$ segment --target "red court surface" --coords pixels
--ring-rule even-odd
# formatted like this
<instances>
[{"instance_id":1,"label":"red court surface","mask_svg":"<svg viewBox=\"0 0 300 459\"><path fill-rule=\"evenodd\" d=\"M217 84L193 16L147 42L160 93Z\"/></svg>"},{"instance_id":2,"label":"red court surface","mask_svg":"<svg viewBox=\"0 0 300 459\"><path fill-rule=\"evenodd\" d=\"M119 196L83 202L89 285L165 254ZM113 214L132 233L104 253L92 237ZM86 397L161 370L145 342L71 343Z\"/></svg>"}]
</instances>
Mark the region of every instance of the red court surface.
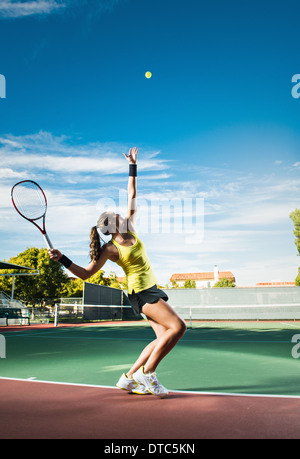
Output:
<instances>
[{"instance_id":1,"label":"red court surface","mask_svg":"<svg viewBox=\"0 0 300 459\"><path fill-rule=\"evenodd\" d=\"M86 386L6 379L0 379L0 439L177 439L296 439L300 437L300 398L281 397L244 396L208 394L181 392L172 392L167 399L159 399L152 395L146 396L133 395L121 390L107 387Z\"/></svg>"}]
</instances>

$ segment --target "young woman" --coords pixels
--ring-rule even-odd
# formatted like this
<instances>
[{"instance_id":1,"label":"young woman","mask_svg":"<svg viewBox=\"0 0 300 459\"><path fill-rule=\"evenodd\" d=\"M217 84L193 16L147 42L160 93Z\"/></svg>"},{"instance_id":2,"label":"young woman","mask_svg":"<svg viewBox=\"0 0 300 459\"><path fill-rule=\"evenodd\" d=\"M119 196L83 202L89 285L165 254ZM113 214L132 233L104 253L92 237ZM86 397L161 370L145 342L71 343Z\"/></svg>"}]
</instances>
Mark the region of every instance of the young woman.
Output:
<instances>
[{"instance_id":1,"label":"young woman","mask_svg":"<svg viewBox=\"0 0 300 459\"><path fill-rule=\"evenodd\" d=\"M142 313L146 316L156 335L156 339L146 346L137 360L127 374L123 374L117 384L119 388L132 392L142 394L154 394L160 397L166 396L169 392L157 379L156 369L161 360L167 355L183 335L186 329L186 324L171 307L167 302L168 298L165 292L157 288L157 281L145 249L144 245L137 235L134 228L137 210L136 195L137 166L136 162L138 149L134 148L129 150L129 154L125 156L129 163L128 200L128 209L126 219L112 212L105 212L98 217L97 226L92 228L90 236L91 241L90 248L91 263L85 268L78 266L56 249L49 250L50 258L59 261L77 277L86 280L102 268L107 260L115 262L122 267L127 277L128 285L128 298L134 310L138 313ZM113 236L109 242L101 246L98 230L104 234Z\"/></svg>"}]
</instances>

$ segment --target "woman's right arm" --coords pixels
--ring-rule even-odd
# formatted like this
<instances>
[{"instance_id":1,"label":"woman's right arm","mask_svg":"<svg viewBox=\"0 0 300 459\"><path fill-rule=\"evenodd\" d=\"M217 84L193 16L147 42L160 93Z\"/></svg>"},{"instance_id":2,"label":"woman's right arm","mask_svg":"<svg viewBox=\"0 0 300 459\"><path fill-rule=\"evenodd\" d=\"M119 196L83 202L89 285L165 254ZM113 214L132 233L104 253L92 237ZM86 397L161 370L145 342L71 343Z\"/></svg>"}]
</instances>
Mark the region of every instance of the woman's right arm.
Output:
<instances>
[{"instance_id":1,"label":"woman's right arm","mask_svg":"<svg viewBox=\"0 0 300 459\"><path fill-rule=\"evenodd\" d=\"M136 175L129 175L128 184L128 208L126 218L128 220L130 227L129 229L133 230L136 219L137 209L137 179ZM136 174L136 166L138 149L136 147L129 150L129 154L127 155L123 153L124 156L128 161L130 165L135 165L135 170L134 174Z\"/></svg>"},{"instance_id":2,"label":"woman's right arm","mask_svg":"<svg viewBox=\"0 0 300 459\"><path fill-rule=\"evenodd\" d=\"M99 259L96 261L91 261L88 266L84 268L72 262L67 269L73 274L83 280L85 280L89 278L102 268L102 267L110 257L110 251L105 247L102 248ZM48 251L50 258L54 260L59 262L63 255L58 249L52 249Z\"/></svg>"}]
</instances>

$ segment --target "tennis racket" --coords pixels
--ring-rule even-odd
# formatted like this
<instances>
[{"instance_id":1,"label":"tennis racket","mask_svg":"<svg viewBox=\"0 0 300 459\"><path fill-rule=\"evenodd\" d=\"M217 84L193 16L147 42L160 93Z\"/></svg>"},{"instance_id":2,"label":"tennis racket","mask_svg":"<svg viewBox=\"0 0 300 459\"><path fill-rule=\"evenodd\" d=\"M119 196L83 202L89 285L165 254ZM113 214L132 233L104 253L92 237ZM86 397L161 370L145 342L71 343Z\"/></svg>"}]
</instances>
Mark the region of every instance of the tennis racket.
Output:
<instances>
[{"instance_id":1,"label":"tennis racket","mask_svg":"<svg viewBox=\"0 0 300 459\"><path fill-rule=\"evenodd\" d=\"M47 234L45 227L45 218L47 210L47 201L46 196L43 190L36 182L29 180L25 180L14 185L11 191L12 202L16 210L21 216L35 225L41 232L49 249L53 249L52 244ZM35 221L41 220L41 226Z\"/></svg>"}]
</instances>

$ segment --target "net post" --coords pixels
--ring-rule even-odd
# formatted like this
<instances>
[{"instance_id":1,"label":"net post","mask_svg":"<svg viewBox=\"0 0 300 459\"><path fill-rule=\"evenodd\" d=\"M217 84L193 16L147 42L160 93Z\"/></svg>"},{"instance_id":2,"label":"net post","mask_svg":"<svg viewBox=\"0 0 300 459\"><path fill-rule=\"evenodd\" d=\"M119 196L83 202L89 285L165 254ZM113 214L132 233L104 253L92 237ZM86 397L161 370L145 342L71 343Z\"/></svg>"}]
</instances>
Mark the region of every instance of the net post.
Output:
<instances>
[{"instance_id":1,"label":"net post","mask_svg":"<svg viewBox=\"0 0 300 459\"><path fill-rule=\"evenodd\" d=\"M189 311L190 326L190 329L192 329L192 309L190 306Z\"/></svg>"},{"instance_id":2,"label":"net post","mask_svg":"<svg viewBox=\"0 0 300 459\"><path fill-rule=\"evenodd\" d=\"M58 304L55 304L55 314L54 323L54 327L57 327L58 319Z\"/></svg>"},{"instance_id":3,"label":"net post","mask_svg":"<svg viewBox=\"0 0 300 459\"><path fill-rule=\"evenodd\" d=\"M123 297L124 293L122 289L121 291L121 299L120 297L121 302L120 300L121 306L121 319L123 322L124 318L124 307L123 309L124 303L124 295Z\"/></svg>"}]
</instances>

